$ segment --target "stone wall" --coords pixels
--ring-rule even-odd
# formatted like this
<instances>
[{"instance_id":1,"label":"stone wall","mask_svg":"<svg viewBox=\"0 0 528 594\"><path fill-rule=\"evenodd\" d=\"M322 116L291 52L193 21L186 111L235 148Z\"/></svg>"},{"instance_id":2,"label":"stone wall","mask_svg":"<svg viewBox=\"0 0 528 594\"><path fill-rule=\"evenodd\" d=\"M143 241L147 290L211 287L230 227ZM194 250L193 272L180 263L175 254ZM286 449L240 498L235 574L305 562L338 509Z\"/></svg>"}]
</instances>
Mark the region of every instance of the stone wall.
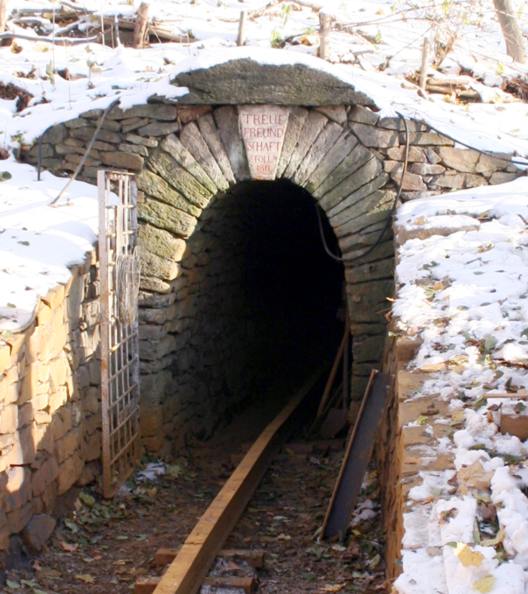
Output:
<instances>
[{"instance_id":1,"label":"stone wall","mask_svg":"<svg viewBox=\"0 0 528 594\"><path fill-rule=\"evenodd\" d=\"M99 342L98 315L98 286L95 253L87 254L84 264L74 268L69 283L58 286L41 299L37 307L34 321L22 332L1 334L0 342L0 549L8 548L10 535L20 533L35 547L30 521L36 522L46 534L53 529L54 522L48 515L52 515L58 498L76 484L85 484L98 476L101 445L100 430L99 371L97 352Z\"/></svg>"},{"instance_id":2,"label":"stone wall","mask_svg":"<svg viewBox=\"0 0 528 594\"><path fill-rule=\"evenodd\" d=\"M186 381L179 385L174 370L186 365L193 339L185 329L184 312L193 311L199 304L205 286L188 280L200 276L200 258L187 251L203 228L202 220L217 197L250 177L248 159L239 130L237 106L171 105L160 98L155 102L125 110L115 107L105 120L80 178L94 182L98 167L122 168L136 172L141 200L139 207L142 268L141 318L143 394L152 394L152 400L144 400L143 429L149 449L160 450L163 434L171 439L184 432L190 413L186 402L207 397L205 392L189 397ZM352 398L360 398L371 368L379 365L383 349L390 298L393 293L393 255L392 232L387 222L401 177L407 135L402 121L397 118L381 118L366 103L354 105L307 108L289 106L289 118L275 178L288 180L311 193L332 228L344 258L347 299L353 338ZM419 121L408 121L409 168L403 180L401 199L408 200L451 190L507 181L520 174L505 156L490 157L471 150L455 148L454 141L435 132ZM73 120L49 128L40 140L42 165L58 174L67 174L76 168L101 116L101 110L92 110ZM24 157L34 164L38 157L38 145L28 149ZM209 345L195 345L204 357Z\"/></svg>"}]
</instances>

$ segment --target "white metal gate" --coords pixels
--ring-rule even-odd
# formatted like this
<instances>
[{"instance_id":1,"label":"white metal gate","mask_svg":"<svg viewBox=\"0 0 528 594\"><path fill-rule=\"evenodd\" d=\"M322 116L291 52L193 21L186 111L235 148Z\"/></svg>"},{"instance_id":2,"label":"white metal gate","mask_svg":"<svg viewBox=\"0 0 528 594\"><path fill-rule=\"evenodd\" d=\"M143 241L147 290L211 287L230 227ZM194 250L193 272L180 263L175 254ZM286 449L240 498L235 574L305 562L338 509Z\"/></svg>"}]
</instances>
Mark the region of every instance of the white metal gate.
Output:
<instances>
[{"instance_id":1,"label":"white metal gate","mask_svg":"<svg viewBox=\"0 0 528 594\"><path fill-rule=\"evenodd\" d=\"M105 497L111 497L122 482L130 475L139 458L139 367L137 301L139 289L139 264L137 256L137 232L136 187L132 174L105 170L100 170L97 177L99 201L99 249L101 292L101 388L102 434L103 490Z\"/></svg>"}]
</instances>

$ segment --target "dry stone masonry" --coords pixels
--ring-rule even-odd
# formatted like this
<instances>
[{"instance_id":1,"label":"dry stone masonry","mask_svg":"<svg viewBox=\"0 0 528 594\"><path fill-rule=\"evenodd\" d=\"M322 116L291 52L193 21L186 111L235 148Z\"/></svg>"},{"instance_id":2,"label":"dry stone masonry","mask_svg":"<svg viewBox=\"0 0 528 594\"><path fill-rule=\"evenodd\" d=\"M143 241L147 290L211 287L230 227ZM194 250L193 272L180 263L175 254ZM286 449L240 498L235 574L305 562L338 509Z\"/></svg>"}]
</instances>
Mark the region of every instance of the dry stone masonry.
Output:
<instances>
[{"instance_id":1,"label":"dry stone masonry","mask_svg":"<svg viewBox=\"0 0 528 594\"><path fill-rule=\"evenodd\" d=\"M84 265L75 268L67 285L60 285L40 300L33 323L21 333L3 335L0 339L0 483L1 487L0 528L0 550L8 547L10 534L21 532L28 546L34 550L40 548L53 529L53 514L58 497L66 492L75 484L86 484L100 474L99 461L101 450L98 349L99 341L98 315L99 309L96 252L87 255Z\"/></svg>"},{"instance_id":2,"label":"dry stone masonry","mask_svg":"<svg viewBox=\"0 0 528 594\"><path fill-rule=\"evenodd\" d=\"M380 365L393 286L393 240L388 223L400 182L402 201L458 189L508 181L520 174L505 155L489 156L456 147L454 141L417 121L408 121L408 134L400 118L379 117L372 99L326 72L291 66L262 66L250 60L234 60L220 66L179 74L172 83L189 89L177 102L155 96L146 104L124 109L116 107L107 115L79 177L94 184L98 168L123 169L137 173L142 271L140 306L142 397L141 425L146 449L159 453L191 432L207 434L225 411L241 402L264 371L253 364L260 350L243 349L249 335L266 335L264 322L274 323L243 301L248 242L247 211L251 204L254 220L267 217L268 225L286 218L296 192L304 192L320 210L343 257L345 291L353 340L352 398L360 398L371 367ZM18 335L4 338L0 347L2 399L2 479L6 486L0 521L4 535L22 530L32 514L50 511L56 495L91 476L91 462L99 457L99 410L97 386L97 319L95 267L76 274L66 291L61 287L52 306L43 301L33 327ZM61 175L69 175L79 165L103 112L93 109L72 120L50 127L34 145L23 150L24 159ZM244 197L261 191L251 184L278 184L286 199L273 212ZM401 179L406 143L410 145L408 171Z\"/></svg>"}]
</instances>

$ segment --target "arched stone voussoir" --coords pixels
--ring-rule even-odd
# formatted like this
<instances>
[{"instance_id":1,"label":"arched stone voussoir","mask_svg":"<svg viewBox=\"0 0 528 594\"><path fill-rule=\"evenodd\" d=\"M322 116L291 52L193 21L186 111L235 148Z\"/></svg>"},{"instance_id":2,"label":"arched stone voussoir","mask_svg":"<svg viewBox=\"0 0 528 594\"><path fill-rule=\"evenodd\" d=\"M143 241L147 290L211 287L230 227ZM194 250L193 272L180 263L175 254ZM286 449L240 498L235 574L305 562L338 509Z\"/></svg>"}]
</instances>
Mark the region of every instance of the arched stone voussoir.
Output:
<instances>
[{"instance_id":1,"label":"arched stone voussoir","mask_svg":"<svg viewBox=\"0 0 528 594\"><path fill-rule=\"evenodd\" d=\"M362 166L373 157L371 152L356 141L352 148L345 157L339 163L336 159L336 167L325 177L321 181L315 188L309 179L306 185L307 189L311 187L311 192L315 198L320 199L357 171ZM350 141L343 141L343 146L346 151L350 145Z\"/></svg>"},{"instance_id":2,"label":"arched stone voussoir","mask_svg":"<svg viewBox=\"0 0 528 594\"><path fill-rule=\"evenodd\" d=\"M215 159L225 178L229 184L237 183L236 182L230 162L221 140L218 129L216 127L212 114L208 114L197 119L197 124L204 140Z\"/></svg>"},{"instance_id":3,"label":"arched stone voussoir","mask_svg":"<svg viewBox=\"0 0 528 594\"><path fill-rule=\"evenodd\" d=\"M337 236L341 236L342 232L341 227L345 226L350 221L356 218L355 216L356 212L361 206L362 201L366 199L375 191L384 187L389 180L389 175L382 173L369 182L345 197L343 201L334 208L327 211L327 216L332 227Z\"/></svg>"},{"instance_id":4,"label":"arched stone voussoir","mask_svg":"<svg viewBox=\"0 0 528 594\"><path fill-rule=\"evenodd\" d=\"M215 159L206 141L202 135L199 127L196 122L191 122L184 126L180 134L180 140L186 148L211 179L215 185L220 191L226 191L229 187L229 180L225 177L219 164Z\"/></svg>"},{"instance_id":5,"label":"arched stone voussoir","mask_svg":"<svg viewBox=\"0 0 528 594\"><path fill-rule=\"evenodd\" d=\"M328 118L322 114L316 111L310 111L300 132L298 140L292 152L289 160L284 172L283 176L293 181L295 173L306 158L312 146L323 129L328 122Z\"/></svg>"},{"instance_id":6,"label":"arched stone voussoir","mask_svg":"<svg viewBox=\"0 0 528 594\"><path fill-rule=\"evenodd\" d=\"M339 227L350 223L353 224L358 219L375 212L383 212L392 210L396 194L394 190L381 190L377 189L370 193L364 197L356 201L354 205L342 211L333 217L333 226L339 230Z\"/></svg>"},{"instance_id":7,"label":"arched stone voussoir","mask_svg":"<svg viewBox=\"0 0 528 594\"><path fill-rule=\"evenodd\" d=\"M174 159L189 173L205 188L213 195L217 193L220 189L214 182L200 164L184 145L178 136L172 134L164 138L160 144L160 148L167 153Z\"/></svg>"},{"instance_id":8,"label":"arched stone voussoir","mask_svg":"<svg viewBox=\"0 0 528 594\"><path fill-rule=\"evenodd\" d=\"M150 169L161 177L185 197L188 201L202 209L206 207L215 193L204 186L172 157L166 152L157 148L149 158L147 165Z\"/></svg>"},{"instance_id":9,"label":"arched stone voussoir","mask_svg":"<svg viewBox=\"0 0 528 594\"><path fill-rule=\"evenodd\" d=\"M228 158L232 172L236 181L242 181L251 179L251 177L246 152L242 138L240 134L238 113L236 107L224 106L214 110L213 115L215 123L218 129L221 141Z\"/></svg>"},{"instance_id":10,"label":"arched stone voussoir","mask_svg":"<svg viewBox=\"0 0 528 594\"><path fill-rule=\"evenodd\" d=\"M320 206L324 208L328 215L336 214L348 206L355 203L356 199L356 193L379 176L383 174L383 165L379 160L372 156L367 161L331 190L319 199Z\"/></svg>"},{"instance_id":11,"label":"arched stone voussoir","mask_svg":"<svg viewBox=\"0 0 528 594\"><path fill-rule=\"evenodd\" d=\"M351 153L358 143L357 139L352 135L347 130L343 129L342 134L330 149L323 157L316 167L305 181L304 186L312 195L316 189L320 187L322 183L326 180Z\"/></svg>"},{"instance_id":12,"label":"arched stone voussoir","mask_svg":"<svg viewBox=\"0 0 528 594\"><path fill-rule=\"evenodd\" d=\"M310 179L314 171L331 149L333 147L340 144L339 140L344 133L342 126L332 121L327 121L326 125L317 137L294 174L292 180L299 185L304 186L308 179Z\"/></svg>"},{"instance_id":13,"label":"arched stone voussoir","mask_svg":"<svg viewBox=\"0 0 528 594\"><path fill-rule=\"evenodd\" d=\"M281 153L277 167L276 175L280 178L284 173L292 153L298 141L305 122L308 116L309 111L307 109L300 107L290 107L287 127Z\"/></svg>"},{"instance_id":14,"label":"arched stone voussoir","mask_svg":"<svg viewBox=\"0 0 528 594\"><path fill-rule=\"evenodd\" d=\"M184 238L188 238L193 232L198 222L196 218L170 205L154 200L146 200L138 203L138 216L140 221L144 221L157 228L166 230L175 235Z\"/></svg>"},{"instance_id":15,"label":"arched stone voussoir","mask_svg":"<svg viewBox=\"0 0 528 594\"><path fill-rule=\"evenodd\" d=\"M180 193L163 178L145 167L136 177L137 188L145 194L145 200L158 200L164 203L172 206L186 213L195 217L199 217L203 209L191 203Z\"/></svg>"}]
</instances>

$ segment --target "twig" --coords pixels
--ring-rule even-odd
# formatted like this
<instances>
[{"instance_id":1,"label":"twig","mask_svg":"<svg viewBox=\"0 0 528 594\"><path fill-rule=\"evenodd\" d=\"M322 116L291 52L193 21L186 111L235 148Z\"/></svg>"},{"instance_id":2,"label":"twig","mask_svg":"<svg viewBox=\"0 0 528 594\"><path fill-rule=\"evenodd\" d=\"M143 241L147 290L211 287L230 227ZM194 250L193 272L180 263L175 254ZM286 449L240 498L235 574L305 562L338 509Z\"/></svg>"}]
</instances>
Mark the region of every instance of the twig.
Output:
<instances>
[{"instance_id":1,"label":"twig","mask_svg":"<svg viewBox=\"0 0 528 594\"><path fill-rule=\"evenodd\" d=\"M426 90L427 74L429 59L430 44L428 37L424 37L422 51L422 56L419 81L419 86L424 94Z\"/></svg>"},{"instance_id":2,"label":"twig","mask_svg":"<svg viewBox=\"0 0 528 594\"><path fill-rule=\"evenodd\" d=\"M241 11L240 16L238 31L237 40L237 46L241 46L245 45L246 37L246 27L247 15L247 11Z\"/></svg>"},{"instance_id":3,"label":"twig","mask_svg":"<svg viewBox=\"0 0 528 594\"><path fill-rule=\"evenodd\" d=\"M72 175L70 177L68 181L56 197L50 202L49 206L54 206L64 194L71 184L77 177L84 165L90 153L106 117L113 107L117 106L121 99L116 99L107 106L100 117L93 135L88 145L86 150Z\"/></svg>"},{"instance_id":4,"label":"twig","mask_svg":"<svg viewBox=\"0 0 528 594\"><path fill-rule=\"evenodd\" d=\"M49 37L33 35L28 35L10 32L0 33L0 40L7 39L21 39L31 41L45 42L47 43L69 45L80 45L80 44L96 42L98 40L98 36L83 38L53 37Z\"/></svg>"}]
</instances>

